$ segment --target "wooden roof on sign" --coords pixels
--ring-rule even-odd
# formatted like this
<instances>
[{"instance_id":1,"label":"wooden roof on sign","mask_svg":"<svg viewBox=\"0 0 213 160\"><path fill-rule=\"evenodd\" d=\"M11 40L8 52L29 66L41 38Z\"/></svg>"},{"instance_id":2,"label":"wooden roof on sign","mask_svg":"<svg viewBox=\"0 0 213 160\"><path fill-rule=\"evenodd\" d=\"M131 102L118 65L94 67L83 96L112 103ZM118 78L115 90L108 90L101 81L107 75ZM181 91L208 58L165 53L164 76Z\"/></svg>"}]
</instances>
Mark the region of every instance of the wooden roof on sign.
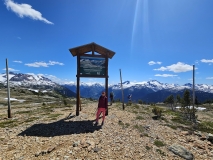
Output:
<instances>
[{"instance_id":1,"label":"wooden roof on sign","mask_svg":"<svg viewBox=\"0 0 213 160\"><path fill-rule=\"evenodd\" d=\"M93 43L88 44L84 45L69 49L69 50L73 56L82 55L86 54L84 53L92 52L92 54L93 56L95 51L96 52L103 56L103 57L107 57L106 56L111 59L114 55L116 53L112 51L97 44L93 42Z\"/></svg>"}]
</instances>

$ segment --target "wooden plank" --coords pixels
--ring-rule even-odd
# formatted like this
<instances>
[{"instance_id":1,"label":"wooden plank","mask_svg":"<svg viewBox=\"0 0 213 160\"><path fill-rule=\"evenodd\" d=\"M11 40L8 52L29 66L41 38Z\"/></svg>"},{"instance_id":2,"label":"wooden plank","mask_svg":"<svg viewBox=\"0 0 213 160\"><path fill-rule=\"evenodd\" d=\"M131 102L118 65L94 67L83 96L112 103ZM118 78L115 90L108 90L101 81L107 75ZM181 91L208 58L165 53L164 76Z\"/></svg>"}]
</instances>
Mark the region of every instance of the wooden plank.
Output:
<instances>
[{"instance_id":1,"label":"wooden plank","mask_svg":"<svg viewBox=\"0 0 213 160\"><path fill-rule=\"evenodd\" d=\"M122 79L121 68L120 70L120 75L121 87L122 97L122 101L123 111L125 109L124 104L124 95L123 90Z\"/></svg>"},{"instance_id":2,"label":"wooden plank","mask_svg":"<svg viewBox=\"0 0 213 160\"><path fill-rule=\"evenodd\" d=\"M8 118L12 118L11 114L11 110L10 99L10 91L9 78L9 74L8 65L8 61L6 58L6 68L7 82L7 89L8 103Z\"/></svg>"},{"instance_id":3,"label":"wooden plank","mask_svg":"<svg viewBox=\"0 0 213 160\"><path fill-rule=\"evenodd\" d=\"M94 52L96 52L104 56L108 55L106 56L111 59L114 55L116 53L112 51L97 44L93 42L93 43L88 44L73 48L69 49L70 53L74 56L81 55L88 52L93 52L92 54L93 56Z\"/></svg>"},{"instance_id":4,"label":"wooden plank","mask_svg":"<svg viewBox=\"0 0 213 160\"><path fill-rule=\"evenodd\" d=\"M77 92L76 97L76 116L80 115L79 114L79 105L80 101L79 103L80 99L79 101L80 91L79 92L80 88L79 86L80 82L80 78L81 77L77 76L77 86L76 90L77 88L76 94ZM78 54L77 59L77 75L79 75L80 71L80 57Z\"/></svg>"},{"instance_id":5,"label":"wooden plank","mask_svg":"<svg viewBox=\"0 0 213 160\"><path fill-rule=\"evenodd\" d=\"M92 46L92 56L94 56L94 50L95 46L93 44Z\"/></svg>"},{"instance_id":6,"label":"wooden plank","mask_svg":"<svg viewBox=\"0 0 213 160\"><path fill-rule=\"evenodd\" d=\"M93 54L95 55L89 54L82 54L81 57L94 57L101 58L105 58L105 56L101 55L97 55Z\"/></svg>"},{"instance_id":7,"label":"wooden plank","mask_svg":"<svg viewBox=\"0 0 213 160\"><path fill-rule=\"evenodd\" d=\"M106 62L105 65L106 70L105 73L106 71L105 76L106 74L105 81L105 92L108 99L108 59L106 56L105 61ZM105 115L107 116L108 114L108 110L107 110Z\"/></svg>"},{"instance_id":8,"label":"wooden plank","mask_svg":"<svg viewBox=\"0 0 213 160\"><path fill-rule=\"evenodd\" d=\"M94 78L109 78L109 76L103 75L105 76L93 75L76 75L76 77L89 78L87 77Z\"/></svg>"}]
</instances>

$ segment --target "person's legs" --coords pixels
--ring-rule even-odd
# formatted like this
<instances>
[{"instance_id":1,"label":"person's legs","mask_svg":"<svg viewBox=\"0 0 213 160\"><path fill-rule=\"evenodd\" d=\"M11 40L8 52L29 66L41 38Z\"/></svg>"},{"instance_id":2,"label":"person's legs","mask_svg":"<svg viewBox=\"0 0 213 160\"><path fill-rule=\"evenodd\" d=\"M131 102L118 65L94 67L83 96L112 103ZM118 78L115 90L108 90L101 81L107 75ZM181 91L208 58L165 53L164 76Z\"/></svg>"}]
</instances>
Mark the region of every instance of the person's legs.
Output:
<instances>
[{"instance_id":1,"label":"person's legs","mask_svg":"<svg viewBox=\"0 0 213 160\"><path fill-rule=\"evenodd\" d=\"M98 108L98 110L96 116L96 124L98 124L99 117L102 112L102 125L103 125L105 118L105 114L106 112L105 108Z\"/></svg>"},{"instance_id":2,"label":"person's legs","mask_svg":"<svg viewBox=\"0 0 213 160\"><path fill-rule=\"evenodd\" d=\"M105 117L105 112L106 112L105 108L102 108L101 110L103 115L102 118L102 125L104 123Z\"/></svg>"},{"instance_id":3,"label":"person's legs","mask_svg":"<svg viewBox=\"0 0 213 160\"><path fill-rule=\"evenodd\" d=\"M96 123L98 123L98 120L100 115L102 111L101 112L101 108L98 108L98 110L96 114Z\"/></svg>"}]
</instances>

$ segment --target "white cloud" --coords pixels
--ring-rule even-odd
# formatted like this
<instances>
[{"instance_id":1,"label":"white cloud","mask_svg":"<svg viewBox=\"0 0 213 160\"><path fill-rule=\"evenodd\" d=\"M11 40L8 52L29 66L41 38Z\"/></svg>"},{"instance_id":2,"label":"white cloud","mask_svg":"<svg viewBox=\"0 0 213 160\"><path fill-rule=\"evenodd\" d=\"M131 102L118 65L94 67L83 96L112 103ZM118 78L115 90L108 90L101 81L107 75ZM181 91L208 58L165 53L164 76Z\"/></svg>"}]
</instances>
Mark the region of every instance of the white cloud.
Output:
<instances>
[{"instance_id":1,"label":"white cloud","mask_svg":"<svg viewBox=\"0 0 213 160\"><path fill-rule=\"evenodd\" d=\"M5 4L8 10L9 10L9 9L15 13L20 17L22 18L24 17L28 17L33 19L34 20L39 20L44 22L48 24L53 24L53 23L44 18L40 12L34 9L33 9L31 5L22 3L22 4L15 3L13 0L5 0Z\"/></svg>"},{"instance_id":2,"label":"white cloud","mask_svg":"<svg viewBox=\"0 0 213 160\"><path fill-rule=\"evenodd\" d=\"M22 63L22 61L15 60L15 61L12 62L18 63Z\"/></svg>"},{"instance_id":3,"label":"white cloud","mask_svg":"<svg viewBox=\"0 0 213 160\"><path fill-rule=\"evenodd\" d=\"M178 64L173 64L169 66L163 67L157 68L159 69L155 69L153 70L162 71L171 71L175 73L185 72L193 70L193 66L191 65L185 64L181 62L176 63ZM197 69L196 67L195 69Z\"/></svg>"},{"instance_id":4,"label":"white cloud","mask_svg":"<svg viewBox=\"0 0 213 160\"><path fill-rule=\"evenodd\" d=\"M12 68L8 68L8 71L15 72L16 71L20 71ZM6 68L2 69L5 70L6 70Z\"/></svg>"},{"instance_id":5,"label":"white cloud","mask_svg":"<svg viewBox=\"0 0 213 160\"><path fill-rule=\"evenodd\" d=\"M213 80L213 77L208 77L205 79Z\"/></svg>"},{"instance_id":6,"label":"white cloud","mask_svg":"<svg viewBox=\"0 0 213 160\"><path fill-rule=\"evenodd\" d=\"M165 77L174 77L178 75L166 74L157 74L154 76Z\"/></svg>"},{"instance_id":7,"label":"white cloud","mask_svg":"<svg viewBox=\"0 0 213 160\"><path fill-rule=\"evenodd\" d=\"M49 61L48 65L57 65L55 64L60 65L64 65L64 64L59 62L53 61Z\"/></svg>"},{"instance_id":8,"label":"white cloud","mask_svg":"<svg viewBox=\"0 0 213 160\"><path fill-rule=\"evenodd\" d=\"M25 65L29 67L47 67L55 65L65 65L63 63L54 61L49 61L48 63L44 62L40 61L42 62L27 63Z\"/></svg>"},{"instance_id":9,"label":"white cloud","mask_svg":"<svg viewBox=\"0 0 213 160\"><path fill-rule=\"evenodd\" d=\"M48 64L45 62L36 62L32 63L29 63L25 64L26 66L31 67L48 67Z\"/></svg>"},{"instance_id":10,"label":"white cloud","mask_svg":"<svg viewBox=\"0 0 213 160\"><path fill-rule=\"evenodd\" d=\"M201 62L206 63L213 63L213 59L209 60L205 59L202 59Z\"/></svg>"},{"instance_id":11,"label":"white cloud","mask_svg":"<svg viewBox=\"0 0 213 160\"><path fill-rule=\"evenodd\" d=\"M163 62L157 62L151 61L147 63L150 65L159 64L159 65Z\"/></svg>"},{"instance_id":12,"label":"white cloud","mask_svg":"<svg viewBox=\"0 0 213 160\"><path fill-rule=\"evenodd\" d=\"M21 40L21 37L17 37L17 39Z\"/></svg>"}]
</instances>

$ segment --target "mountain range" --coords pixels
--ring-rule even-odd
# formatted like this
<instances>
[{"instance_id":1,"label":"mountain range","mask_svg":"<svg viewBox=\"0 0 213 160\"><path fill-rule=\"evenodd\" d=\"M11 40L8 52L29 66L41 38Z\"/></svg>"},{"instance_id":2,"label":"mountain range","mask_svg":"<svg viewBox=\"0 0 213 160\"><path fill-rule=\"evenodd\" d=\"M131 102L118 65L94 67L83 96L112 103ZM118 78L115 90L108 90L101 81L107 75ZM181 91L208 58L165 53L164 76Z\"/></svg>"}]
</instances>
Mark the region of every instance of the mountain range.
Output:
<instances>
[{"instance_id":1,"label":"mountain range","mask_svg":"<svg viewBox=\"0 0 213 160\"><path fill-rule=\"evenodd\" d=\"M136 101L140 100L151 103L163 102L166 98L168 96L172 94L175 96L178 95L182 96L186 88L192 92L192 84L188 83L184 84L185 85L173 84L162 83L155 80L149 80L151 81L135 82L126 81L122 83L124 95L124 100L126 103L128 94L132 94L132 101ZM47 78L42 75L30 74L16 73L10 72L9 75L10 86L15 86L31 88L38 89L38 88L43 89L51 89L61 93L67 96L73 97L76 96L76 83L72 82L64 84L59 84ZM98 83L88 83L80 82L80 93L81 97L97 99L100 95L100 94L104 89L104 84ZM208 99L213 99L213 85L199 84L195 84L195 93L199 101L202 102ZM121 84L120 83L116 84L109 84L109 93L113 91L115 100L122 99ZM0 83L6 86L6 74L0 74Z\"/></svg>"},{"instance_id":2,"label":"mountain range","mask_svg":"<svg viewBox=\"0 0 213 160\"><path fill-rule=\"evenodd\" d=\"M152 80L150 81L138 82L134 82L126 81L122 83L124 95L124 101L127 102L127 97L130 93L132 96L132 100L135 101L141 100L144 101L151 103L163 102L169 95L173 94L174 96L178 95L183 96L183 94L186 89L190 90L190 91L192 95L192 84L188 83L183 85L173 84L161 83L156 80ZM100 95L100 94L104 89L104 84L96 83L86 83L82 82L81 84L80 82L80 93L82 97L93 98L97 99ZM195 93L199 101L202 102L208 99L213 99L213 85L200 84L196 84L195 87ZM121 84L119 83L117 84L113 84L109 85L109 93L112 92L114 93L114 98L118 100L118 99L122 100ZM75 81L70 83L64 84L65 87L68 88L74 92L76 92L76 85Z\"/></svg>"},{"instance_id":3,"label":"mountain range","mask_svg":"<svg viewBox=\"0 0 213 160\"><path fill-rule=\"evenodd\" d=\"M10 87L22 87L32 89L38 89L42 91L44 91L47 89L51 91L53 91L53 90L59 93L64 96L75 97L76 95L77 94L67 88L54 82L47 78L42 75L38 74L38 75L31 73L28 74L18 73L9 72L9 81ZM5 87L7 84L7 78L5 73L1 74L0 75L0 84L4 85Z\"/></svg>"}]
</instances>

